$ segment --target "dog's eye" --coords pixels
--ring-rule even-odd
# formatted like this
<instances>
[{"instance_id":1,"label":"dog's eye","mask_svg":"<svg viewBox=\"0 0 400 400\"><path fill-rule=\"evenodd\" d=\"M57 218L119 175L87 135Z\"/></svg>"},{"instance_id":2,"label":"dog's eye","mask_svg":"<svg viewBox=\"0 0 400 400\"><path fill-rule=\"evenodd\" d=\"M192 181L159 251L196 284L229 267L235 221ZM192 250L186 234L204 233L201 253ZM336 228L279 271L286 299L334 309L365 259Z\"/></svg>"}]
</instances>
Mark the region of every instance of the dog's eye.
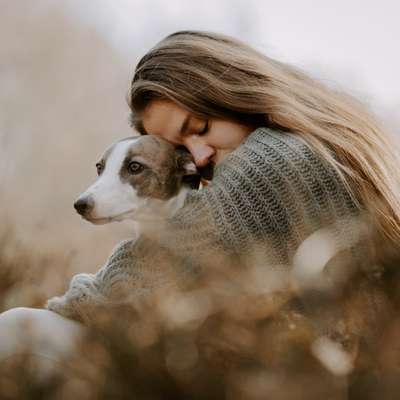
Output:
<instances>
[{"instance_id":1,"label":"dog's eye","mask_svg":"<svg viewBox=\"0 0 400 400\"><path fill-rule=\"evenodd\" d=\"M131 174L137 174L141 172L143 170L144 166L138 162L136 161L131 161L128 165L128 169Z\"/></svg>"},{"instance_id":2,"label":"dog's eye","mask_svg":"<svg viewBox=\"0 0 400 400\"><path fill-rule=\"evenodd\" d=\"M103 163L96 163L97 174L100 175L104 168L102 164Z\"/></svg>"}]
</instances>

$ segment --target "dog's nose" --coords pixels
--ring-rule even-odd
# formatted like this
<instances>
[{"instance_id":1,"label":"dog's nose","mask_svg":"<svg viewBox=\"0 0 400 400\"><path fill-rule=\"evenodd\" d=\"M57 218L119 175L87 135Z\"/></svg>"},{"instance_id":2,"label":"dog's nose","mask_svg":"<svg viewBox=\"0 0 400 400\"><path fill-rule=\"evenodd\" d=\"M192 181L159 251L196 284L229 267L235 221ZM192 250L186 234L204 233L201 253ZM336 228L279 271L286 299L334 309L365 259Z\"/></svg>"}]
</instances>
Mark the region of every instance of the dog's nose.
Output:
<instances>
[{"instance_id":1,"label":"dog's nose","mask_svg":"<svg viewBox=\"0 0 400 400\"><path fill-rule=\"evenodd\" d=\"M79 214L82 215L87 214L93 209L94 205L94 203L90 196L89 196L77 200L74 204L74 207Z\"/></svg>"}]
</instances>

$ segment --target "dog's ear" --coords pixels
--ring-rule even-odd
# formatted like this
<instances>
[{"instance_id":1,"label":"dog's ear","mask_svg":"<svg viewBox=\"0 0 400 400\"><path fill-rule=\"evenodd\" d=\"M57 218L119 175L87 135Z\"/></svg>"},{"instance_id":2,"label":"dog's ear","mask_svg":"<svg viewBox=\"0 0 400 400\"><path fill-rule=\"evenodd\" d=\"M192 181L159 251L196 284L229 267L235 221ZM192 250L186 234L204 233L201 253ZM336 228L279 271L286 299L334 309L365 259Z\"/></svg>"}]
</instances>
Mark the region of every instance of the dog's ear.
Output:
<instances>
[{"instance_id":1,"label":"dog's ear","mask_svg":"<svg viewBox=\"0 0 400 400\"><path fill-rule=\"evenodd\" d=\"M181 171L184 176L193 175L195 175L200 174L199 173L192 157L190 153L186 150L181 148L177 148L176 151L176 162L178 170Z\"/></svg>"},{"instance_id":2,"label":"dog's ear","mask_svg":"<svg viewBox=\"0 0 400 400\"><path fill-rule=\"evenodd\" d=\"M187 185L192 189L198 189L200 184L201 177L199 172L190 153L186 149L178 148L176 150L176 159L177 167L178 171L182 174L182 182Z\"/></svg>"}]
</instances>

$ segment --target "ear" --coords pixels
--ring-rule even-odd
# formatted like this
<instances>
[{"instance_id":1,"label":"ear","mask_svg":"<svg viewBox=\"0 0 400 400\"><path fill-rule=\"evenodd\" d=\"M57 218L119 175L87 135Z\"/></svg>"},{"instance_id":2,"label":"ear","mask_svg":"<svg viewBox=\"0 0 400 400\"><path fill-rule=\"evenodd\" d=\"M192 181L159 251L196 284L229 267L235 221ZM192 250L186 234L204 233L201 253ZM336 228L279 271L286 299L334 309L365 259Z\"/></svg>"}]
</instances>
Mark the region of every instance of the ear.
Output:
<instances>
[{"instance_id":1,"label":"ear","mask_svg":"<svg viewBox=\"0 0 400 400\"><path fill-rule=\"evenodd\" d=\"M181 148L178 148L174 151L176 151L176 164L179 171L181 171L184 176L191 175L195 175L199 174L199 173L192 157L190 153L186 150Z\"/></svg>"}]
</instances>

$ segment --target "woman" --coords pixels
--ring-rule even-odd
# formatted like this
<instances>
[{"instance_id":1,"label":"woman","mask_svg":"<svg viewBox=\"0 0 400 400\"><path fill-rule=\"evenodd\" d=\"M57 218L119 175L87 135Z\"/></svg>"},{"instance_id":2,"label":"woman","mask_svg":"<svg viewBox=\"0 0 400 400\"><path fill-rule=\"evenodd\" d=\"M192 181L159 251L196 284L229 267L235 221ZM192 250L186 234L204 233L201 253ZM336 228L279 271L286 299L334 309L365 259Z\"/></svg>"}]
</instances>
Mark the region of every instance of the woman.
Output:
<instances>
[{"instance_id":1,"label":"woman","mask_svg":"<svg viewBox=\"0 0 400 400\"><path fill-rule=\"evenodd\" d=\"M260 126L287 131L307 141L339 174L342 180L349 183L348 187L358 204L367 209L385 236L397 240L400 234L398 183L399 183L398 164L393 146L373 119L355 99L327 88L292 67L271 59L234 39L217 34L183 31L168 36L144 56L137 66L133 80L129 102L133 112L132 123L142 134L148 132L161 136L175 144L187 147L194 157L198 166L202 167L209 161L218 163L224 156L238 146L251 131ZM183 118L185 112L195 117L195 127L184 134L178 132L177 121Z\"/></svg>"},{"instance_id":2,"label":"woman","mask_svg":"<svg viewBox=\"0 0 400 400\"><path fill-rule=\"evenodd\" d=\"M151 238L150 245L146 238L138 243L124 242L114 253L107 264L95 277L95 284L82 285L81 296L68 298L71 306L58 312L67 316L79 317L87 299L104 298L110 287L126 287L117 294L117 300L136 292L153 291L157 286L174 285L177 276L186 281L188 270L199 270L223 254L223 260L247 265L261 260L274 265L292 265L300 245L321 228L333 227L333 237L340 250L349 246L356 260L360 256L353 219L365 213L384 237L394 241L400 237L399 170L392 145L373 120L356 101L323 86L292 67L268 58L245 44L228 37L211 33L184 31L168 36L147 53L137 65L130 92L129 103L132 110L132 124L140 133L157 135L189 151L206 178L211 178L211 169L215 172L211 184L199 191L192 192L182 210ZM0 327L11 329L17 321L30 315L34 325L39 322L38 310L16 309L0 315ZM50 311L40 311L53 320L45 334L50 337L65 320ZM167 259L175 271L163 270L153 274L150 266ZM129 272L120 286L109 275L118 268ZM70 327L71 337L77 337L78 324Z\"/></svg>"}]
</instances>

